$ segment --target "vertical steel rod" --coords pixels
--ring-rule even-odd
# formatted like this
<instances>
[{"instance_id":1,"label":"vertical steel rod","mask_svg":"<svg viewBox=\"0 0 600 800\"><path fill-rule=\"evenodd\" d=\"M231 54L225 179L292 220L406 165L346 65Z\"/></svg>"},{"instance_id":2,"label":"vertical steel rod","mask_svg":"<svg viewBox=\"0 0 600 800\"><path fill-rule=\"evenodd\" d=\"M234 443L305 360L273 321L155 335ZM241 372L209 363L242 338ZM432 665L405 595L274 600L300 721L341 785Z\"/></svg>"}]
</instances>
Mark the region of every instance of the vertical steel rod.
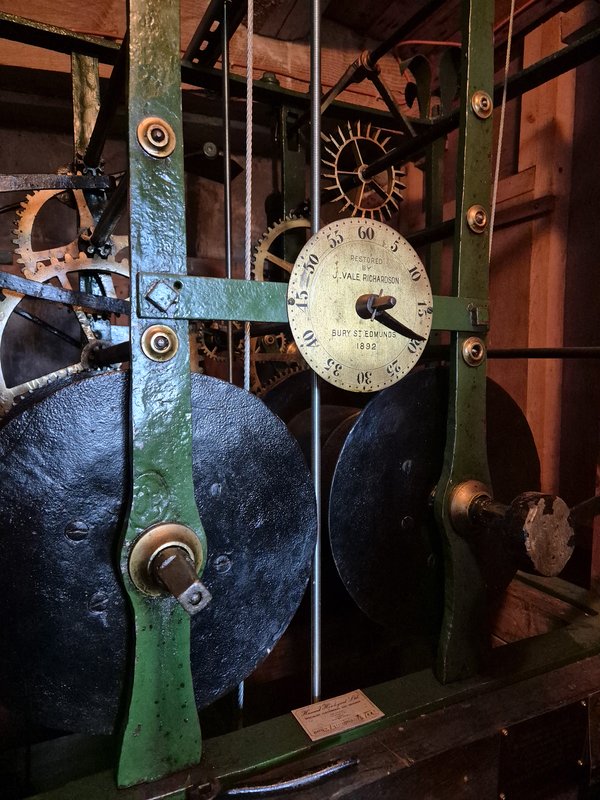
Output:
<instances>
[{"instance_id":1,"label":"vertical steel rod","mask_svg":"<svg viewBox=\"0 0 600 800\"><path fill-rule=\"evenodd\" d=\"M313 371L311 393L312 425L312 443L311 462L317 510L317 539L315 547L311 580L311 699L314 703L320 699L321 691L321 461L320 438L321 429L320 410L320 389L318 376ZM319 231L320 211L321 92L321 63L320 59L321 31L321 0L311 0L312 21L311 36L310 104L311 108L311 180L310 184L311 196L311 235Z\"/></svg>"},{"instance_id":2,"label":"vertical steel rod","mask_svg":"<svg viewBox=\"0 0 600 800\"><path fill-rule=\"evenodd\" d=\"M223 16L221 29L222 35L222 76L223 84L222 89L223 111L224 153L224 234L226 273L228 279L232 279L232 209L231 186L231 159L230 122L229 49L228 22L229 0L223 0ZM229 382L233 384L233 365L234 359L233 336L233 323L228 320L227 327L228 373Z\"/></svg>"},{"instance_id":3,"label":"vertical steel rod","mask_svg":"<svg viewBox=\"0 0 600 800\"><path fill-rule=\"evenodd\" d=\"M104 246L112 234L122 214L128 199L129 174L125 172L114 191L110 197L95 226L89 240L90 244L95 248L100 248Z\"/></svg>"}]
</instances>

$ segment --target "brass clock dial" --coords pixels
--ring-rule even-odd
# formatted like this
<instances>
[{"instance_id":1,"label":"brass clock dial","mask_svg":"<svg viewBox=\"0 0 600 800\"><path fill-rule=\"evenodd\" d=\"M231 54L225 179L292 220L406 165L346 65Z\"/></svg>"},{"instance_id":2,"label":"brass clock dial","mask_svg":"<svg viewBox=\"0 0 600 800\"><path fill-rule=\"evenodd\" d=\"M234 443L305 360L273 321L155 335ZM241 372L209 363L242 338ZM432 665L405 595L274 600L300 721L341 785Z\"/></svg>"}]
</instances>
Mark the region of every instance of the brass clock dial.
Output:
<instances>
[{"instance_id":1,"label":"brass clock dial","mask_svg":"<svg viewBox=\"0 0 600 800\"><path fill-rule=\"evenodd\" d=\"M390 227L378 221L350 218L327 224L306 243L294 265L288 288L288 317L296 343L306 361L322 378L343 389L359 392L377 391L395 383L410 371L422 354L431 330L433 307L430 283L422 263L414 250L404 238Z\"/></svg>"}]
</instances>

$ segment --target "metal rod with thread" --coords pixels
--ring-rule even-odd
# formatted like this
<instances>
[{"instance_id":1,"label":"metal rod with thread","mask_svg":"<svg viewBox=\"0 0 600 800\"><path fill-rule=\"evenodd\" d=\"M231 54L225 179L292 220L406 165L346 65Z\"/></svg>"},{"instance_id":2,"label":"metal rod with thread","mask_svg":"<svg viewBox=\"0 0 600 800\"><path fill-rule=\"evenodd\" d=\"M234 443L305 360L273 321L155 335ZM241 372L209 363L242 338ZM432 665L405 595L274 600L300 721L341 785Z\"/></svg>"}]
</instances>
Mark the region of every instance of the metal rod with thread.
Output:
<instances>
[{"instance_id":1,"label":"metal rod with thread","mask_svg":"<svg viewBox=\"0 0 600 800\"><path fill-rule=\"evenodd\" d=\"M320 700L321 690L321 462L320 439L321 424L320 413L320 389L318 376L313 372L311 388L311 432L312 436L311 463L317 510L317 539L315 547L311 580L311 702ZM310 56L311 62L310 102L311 110L311 235L317 234L319 228L320 212L321 87L321 68L320 53L321 31L321 7L320 0L311 0L312 19Z\"/></svg>"}]
</instances>

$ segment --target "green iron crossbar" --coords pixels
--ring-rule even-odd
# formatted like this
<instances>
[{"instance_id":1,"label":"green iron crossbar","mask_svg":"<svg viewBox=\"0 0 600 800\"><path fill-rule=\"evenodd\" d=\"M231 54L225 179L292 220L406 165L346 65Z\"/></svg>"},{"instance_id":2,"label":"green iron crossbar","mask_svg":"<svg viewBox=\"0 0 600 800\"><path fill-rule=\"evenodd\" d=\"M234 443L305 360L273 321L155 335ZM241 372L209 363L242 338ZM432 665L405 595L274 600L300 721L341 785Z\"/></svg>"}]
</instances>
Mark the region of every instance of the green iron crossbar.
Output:
<instances>
[{"instance_id":1,"label":"green iron crossbar","mask_svg":"<svg viewBox=\"0 0 600 800\"><path fill-rule=\"evenodd\" d=\"M212 319L261 322L287 323L287 284L189 276L171 273L146 272L138 274L138 313L141 318L184 319ZM433 296L433 330L483 332L487 330L488 320L488 305L486 301L472 297Z\"/></svg>"}]
</instances>

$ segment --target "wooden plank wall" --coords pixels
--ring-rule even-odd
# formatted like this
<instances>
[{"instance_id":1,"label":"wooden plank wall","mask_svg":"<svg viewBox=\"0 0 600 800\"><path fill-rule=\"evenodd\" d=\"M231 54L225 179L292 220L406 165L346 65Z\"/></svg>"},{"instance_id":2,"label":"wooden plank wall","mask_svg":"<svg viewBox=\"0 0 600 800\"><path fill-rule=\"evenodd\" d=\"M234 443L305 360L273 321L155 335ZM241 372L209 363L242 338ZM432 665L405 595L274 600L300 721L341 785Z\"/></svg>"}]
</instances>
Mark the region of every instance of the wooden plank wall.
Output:
<instances>
[{"instance_id":1,"label":"wooden plank wall","mask_svg":"<svg viewBox=\"0 0 600 800\"><path fill-rule=\"evenodd\" d=\"M59 4L49 3L44 0L0 0L0 11L18 15L77 31L120 40L124 35L126 23L124 0L93 0L86 8L85 17L81 13L81 4L75 0L65 0ZM274 72L284 87L308 92L309 80L309 52L306 40L306 26L299 20L298 35L305 36L297 41L285 41L258 34L254 38L254 76L257 80L266 71ZM377 40L324 17L322 24L322 75L324 88L330 88L363 50L375 47ZM70 71L70 56L3 40L1 64L63 72ZM181 49L183 53L210 0L181 0ZM396 97L401 98L407 80L400 75L397 59L391 54L381 60L382 76ZM242 24L231 40L231 71L238 74L245 75L247 31ZM371 84L367 81L346 91L341 99L367 106L385 108ZM110 67L101 65L101 77L110 75Z\"/></svg>"},{"instance_id":2,"label":"wooden plank wall","mask_svg":"<svg viewBox=\"0 0 600 800\"><path fill-rule=\"evenodd\" d=\"M492 316L491 345L497 347L597 345L600 316L600 294L597 277L597 256L599 245L597 180L600 173L600 157L591 143L597 134L600 117L595 100L600 69L597 59L529 93L522 97L519 131L518 174L502 183L517 181L513 200L538 200L546 213L495 232L491 269ZM489 371L521 405L532 428L541 459L543 491L559 493L571 506L598 492L596 484L599 444L600 365L592 361L490 361ZM525 37L523 56L525 66L560 48L565 40L589 24L589 12L599 13L597 4L584 3L568 14L559 15ZM597 584L600 574L600 549L589 529L578 530L579 549L567 573L580 583L589 579L589 548L592 552L591 581Z\"/></svg>"},{"instance_id":3,"label":"wooden plank wall","mask_svg":"<svg viewBox=\"0 0 600 800\"><path fill-rule=\"evenodd\" d=\"M553 210L535 220L495 232L491 268L492 314L491 345L495 347L547 347L563 345L562 317L566 261L576 72L572 71L523 96L520 117L518 175L527 175L527 182L514 187L523 190L521 200L554 197ZM532 428L542 463L542 487L544 491L558 491L562 362L554 360L532 360L528 362L490 362L490 375L504 385L521 405ZM527 66L561 47L560 15L525 37L523 66Z\"/></svg>"}]
</instances>

